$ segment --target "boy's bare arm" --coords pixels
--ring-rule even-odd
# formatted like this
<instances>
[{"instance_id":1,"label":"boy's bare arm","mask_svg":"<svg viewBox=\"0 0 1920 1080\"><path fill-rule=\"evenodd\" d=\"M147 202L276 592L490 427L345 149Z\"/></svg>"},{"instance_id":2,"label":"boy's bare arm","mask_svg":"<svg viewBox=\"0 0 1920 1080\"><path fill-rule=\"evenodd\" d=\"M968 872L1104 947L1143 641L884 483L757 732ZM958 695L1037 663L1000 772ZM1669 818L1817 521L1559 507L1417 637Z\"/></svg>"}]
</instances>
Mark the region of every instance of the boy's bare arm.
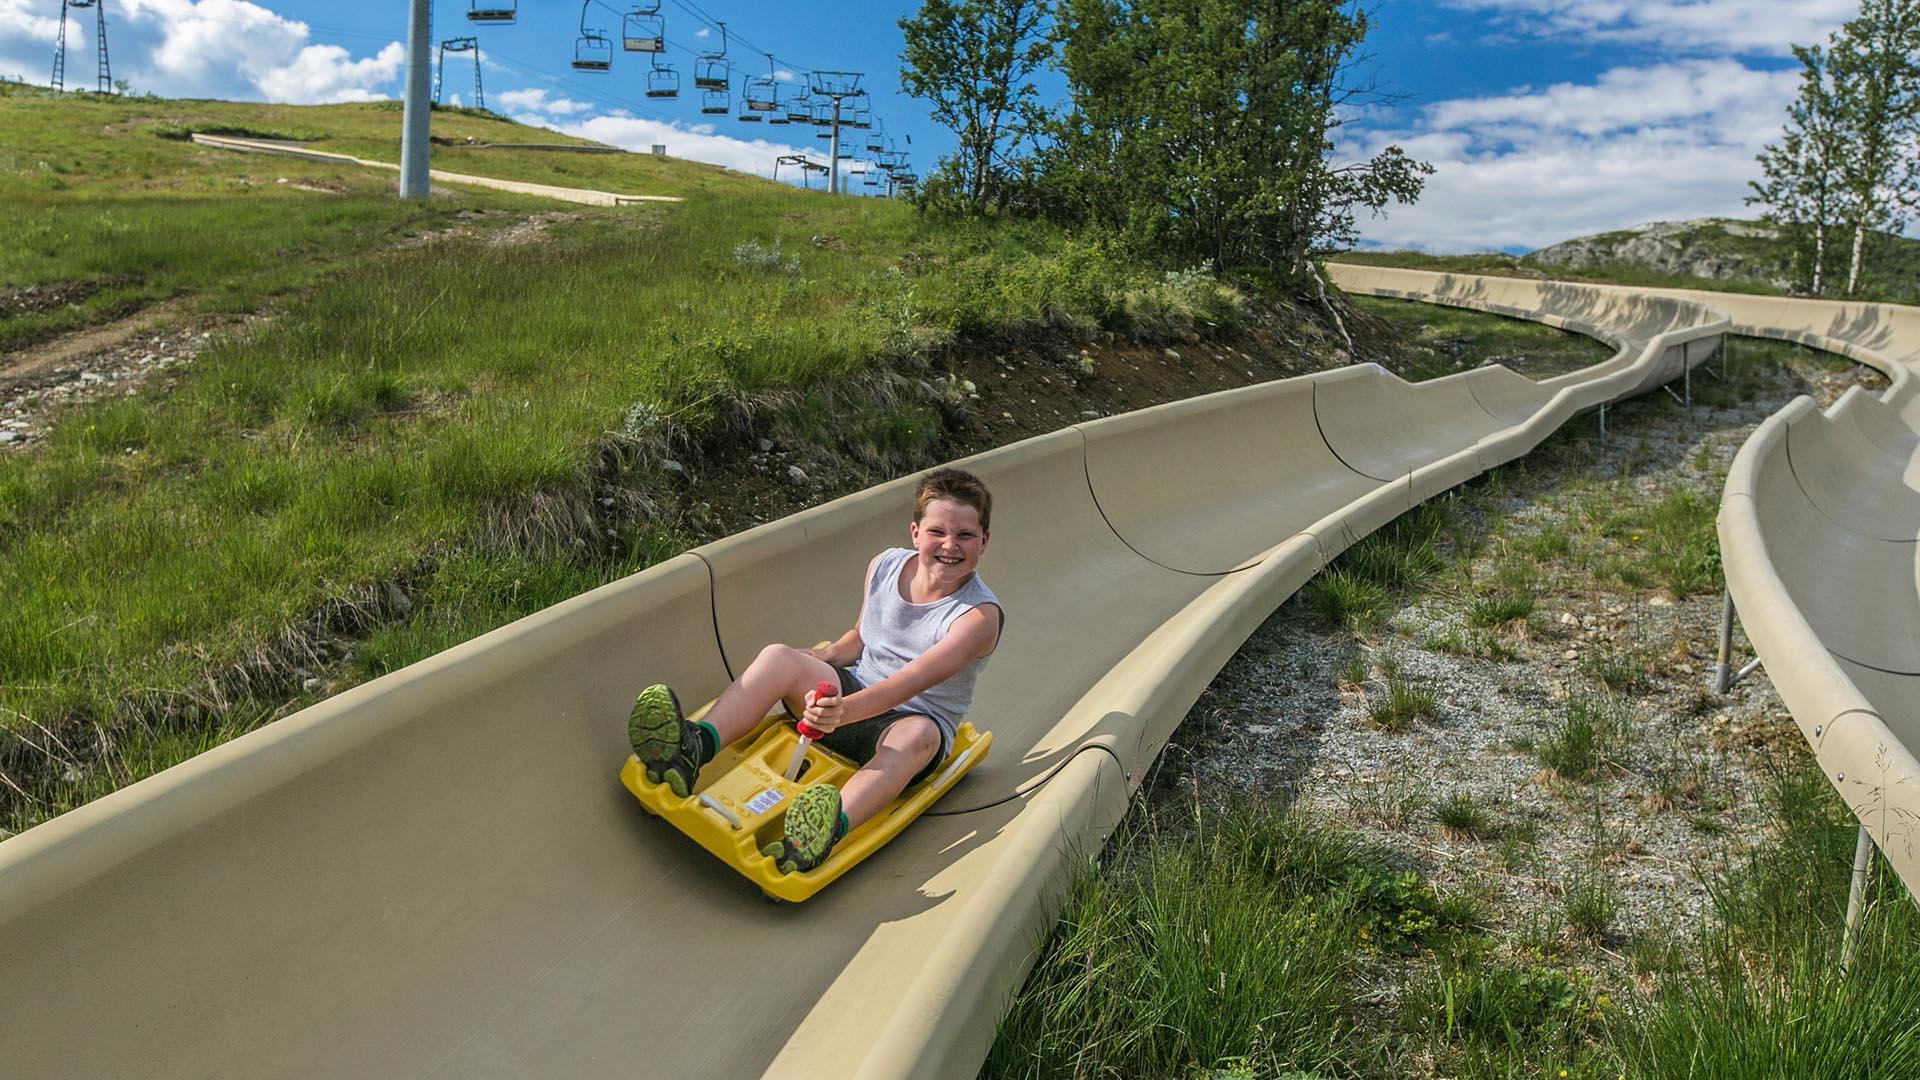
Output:
<instances>
[{"instance_id":1,"label":"boy's bare arm","mask_svg":"<svg viewBox=\"0 0 1920 1080\"><path fill-rule=\"evenodd\" d=\"M991 651L996 642L1000 627L997 609L983 605L956 618L940 642L889 677L846 697L842 703L841 726L874 716L901 705L917 694L950 678L975 658Z\"/></svg>"}]
</instances>

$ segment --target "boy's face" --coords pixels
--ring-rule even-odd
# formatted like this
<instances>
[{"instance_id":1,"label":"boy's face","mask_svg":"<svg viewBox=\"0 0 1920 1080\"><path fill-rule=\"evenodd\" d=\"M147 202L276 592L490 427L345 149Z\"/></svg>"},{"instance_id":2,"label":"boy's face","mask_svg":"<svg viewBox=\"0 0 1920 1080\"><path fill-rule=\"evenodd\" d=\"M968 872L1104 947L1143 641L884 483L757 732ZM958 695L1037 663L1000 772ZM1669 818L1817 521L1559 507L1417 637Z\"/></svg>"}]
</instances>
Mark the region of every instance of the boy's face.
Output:
<instances>
[{"instance_id":1,"label":"boy's face","mask_svg":"<svg viewBox=\"0 0 1920 1080\"><path fill-rule=\"evenodd\" d=\"M975 570L989 536L981 527L978 511L971 506L943 499L933 499L927 506L920 520L911 526L912 543L921 560L922 568L938 583L956 586Z\"/></svg>"}]
</instances>

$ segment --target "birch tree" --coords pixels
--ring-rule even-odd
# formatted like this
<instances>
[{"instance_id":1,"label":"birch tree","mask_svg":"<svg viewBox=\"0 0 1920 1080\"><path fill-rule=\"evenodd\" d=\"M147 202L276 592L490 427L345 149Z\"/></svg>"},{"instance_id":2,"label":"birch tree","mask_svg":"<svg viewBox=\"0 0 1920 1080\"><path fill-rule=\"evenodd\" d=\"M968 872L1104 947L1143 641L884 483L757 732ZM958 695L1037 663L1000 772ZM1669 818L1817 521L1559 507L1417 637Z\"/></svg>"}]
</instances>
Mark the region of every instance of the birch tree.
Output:
<instances>
[{"instance_id":1,"label":"birch tree","mask_svg":"<svg viewBox=\"0 0 1920 1080\"><path fill-rule=\"evenodd\" d=\"M1828 237L1835 225L1839 204L1843 146L1828 55L1821 46L1794 46L1794 54L1802 65L1799 95L1791 106L1781 141L1766 145L1759 157L1763 178L1750 184L1755 193L1746 202L1764 206L1763 219L1782 228L1794 243L1796 268L1814 295L1824 295L1829 257Z\"/></svg>"},{"instance_id":2,"label":"birch tree","mask_svg":"<svg viewBox=\"0 0 1920 1080\"><path fill-rule=\"evenodd\" d=\"M1003 151L1031 132L1038 116L1031 76L1052 58L1052 44L1044 32L1048 6L1045 0L925 0L915 17L898 21L904 37L900 86L905 92L928 101L934 119L955 133L957 149L951 164L960 181L964 201L974 211L982 209L996 192L996 179L1010 166Z\"/></svg>"},{"instance_id":3,"label":"birch tree","mask_svg":"<svg viewBox=\"0 0 1920 1080\"><path fill-rule=\"evenodd\" d=\"M1920 169L1914 162L1920 151L1920 0L1863 0L1860 15L1847 23L1830 41L1829 56L1835 90L1836 119L1844 142L1840 185L1844 198L1844 216L1852 234L1846 291L1855 294L1860 284L1869 230L1899 231L1920 200Z\"/></svg>"}]
</instances>

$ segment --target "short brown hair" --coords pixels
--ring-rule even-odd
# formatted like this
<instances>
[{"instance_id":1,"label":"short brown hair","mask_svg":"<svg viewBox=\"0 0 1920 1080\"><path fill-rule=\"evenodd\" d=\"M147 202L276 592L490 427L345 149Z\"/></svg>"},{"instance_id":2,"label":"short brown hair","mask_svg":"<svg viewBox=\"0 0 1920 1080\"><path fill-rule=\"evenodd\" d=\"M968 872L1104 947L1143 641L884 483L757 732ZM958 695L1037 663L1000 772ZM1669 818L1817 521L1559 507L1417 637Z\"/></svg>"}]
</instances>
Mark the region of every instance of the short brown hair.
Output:
<instances>
[{"instance_id":1,"label":"short brown hair","mask_svg":"<svg viewBox=\"0 0 1920 1080\"><path fill-rule=\"evenodd\" d=\"M917 487L913 520L917 523L921 521L930 502L937 499L943 499L971 507L977 511L983 532L990 530L992 496L984 483L971 473L955 468L940 468L926 475Z\"/></svg>"}]
</instances>

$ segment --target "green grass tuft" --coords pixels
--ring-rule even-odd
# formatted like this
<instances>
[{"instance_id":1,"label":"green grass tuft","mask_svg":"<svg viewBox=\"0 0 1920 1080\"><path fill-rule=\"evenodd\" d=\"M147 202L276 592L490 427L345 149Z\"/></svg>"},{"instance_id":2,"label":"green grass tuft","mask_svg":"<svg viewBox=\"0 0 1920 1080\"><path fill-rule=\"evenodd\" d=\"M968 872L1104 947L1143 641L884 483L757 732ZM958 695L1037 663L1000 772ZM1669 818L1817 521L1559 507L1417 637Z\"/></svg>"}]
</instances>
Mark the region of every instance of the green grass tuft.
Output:
<instances>
[{"instance_id":1,"label":"green grass tuft","mask_svg":"<svg viewBox=\"0 0 1920 1080\"><path fill-rule=\"evenodd\" d=\"M1458 838L1478 838L1489 830L1491 820L1484 805L1468 791L1455 790L1434 807L1435 818L1444 830Z\"/></svg>"},{"instance_id":2,"label":"green grass tuft","mask_svg":"<svg viewBox=\"0 0 1920 1080\"><path fill-rule=\"evenodd\" d=\"M1560 721L1545 740L1539 743L1535 751L1541 763L1564 779L1582 781L1596 777L1623 738L1630 710L1613 699L1598 695L1575 695L1565 703Z\"/></svg>"},{"instance_id":3,"label":"green grass tuft","mask_svg":"<svg viewBox=\"0 0 1920 1080\"><path fill-rule=\"evenodd\" d=\"M1402 732L1418 720L1435 720L1438 715L1438 698L1432 691L1416 686L1404 679L1394 676L1388 678L1385 694L1373 700L1368 715L1375 726L1387 732Z\"/></svg>"},{"instance_id":4,"label":"green grass tuft","mask_svg":"<svg viewBox=\"0 0 1920 1080\"><path fill-rule=\"evenodd\" d=\"M1488 596L1477 597L1469 604L1466 615L1470 625L1483 628L1507 625L1524 621L1532 615L1536 607L1537 597L1532 592L1519 592L1501 591Z\"/></svg>"}]
</instances>

